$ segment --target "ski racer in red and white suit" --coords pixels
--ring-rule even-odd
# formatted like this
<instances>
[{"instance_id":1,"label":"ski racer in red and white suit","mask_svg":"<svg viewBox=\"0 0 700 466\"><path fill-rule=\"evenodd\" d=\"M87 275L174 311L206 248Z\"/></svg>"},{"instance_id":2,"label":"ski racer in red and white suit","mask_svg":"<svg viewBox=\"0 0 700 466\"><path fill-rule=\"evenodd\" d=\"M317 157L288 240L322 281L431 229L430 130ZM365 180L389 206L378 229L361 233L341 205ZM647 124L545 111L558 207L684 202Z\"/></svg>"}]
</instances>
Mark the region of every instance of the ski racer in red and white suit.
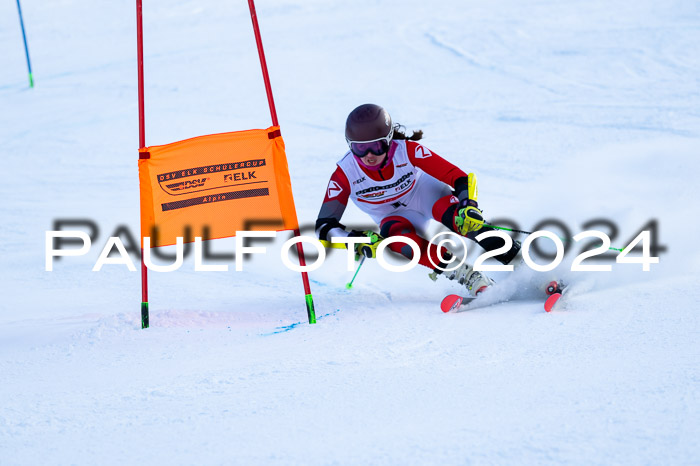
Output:
<instances>
[{"instance_id":1,"label":"ski racer in red and white suit","mask_svg":"<svg viewBox=\"0 0 700 466\"><path fill-rule=\"evenodd\" d=\"M340 161L329 182L316 226L320 239L330 241L330 238L350 235L339 222L350 198L380 226L380 235L384 237L395 235L407 236L417 242L421 250L420 264L432 268L427 256L431 253L434 265L441 263L433 246L428 252L428 241L417 234L424 234L430 219L440 221L447 207L458 202L449 186L454 187L457 180L463 177L466 181L467 174L441 157L414 141L394 140L391 144L388 157L392 160L382 168L375 170L368 169L356 161L352 153L348 152ZM413 251L406 245L395 243L389 248L410 258Z\"/></svg>"},{"instance_id":2,"label":"ski racer in red and white suit","mask_svg":"<svg viewBox=\"0 0 700 466\"><path fill-rule=\"evenodd\" d=\"M478 234L492 229L477 224L478 231L460 231L455 221L461 198L468 188L468 174L416 141L406 140L401 132L402 139L393 138L395 127L390 132L387 152L383 154L367 153L361 157L357 157L346 131L346 137L352 149L337 163L337 167L331 177L316 223L316 231L321 240L330 241L332 237L361 236L369 232L346 231L340 222L349 198L379 225L381 238L398 235L408 237L417 243L421 254L418 263L440 273L445 262L440 259L452 257L444 248L441 252L426 239L426 229L432 218L452 230L473 240ZM465 284L473 296L494 282L465 264L459 271L444 274L447 278L456 279ZM389 249L411 259L414 251L405 243L396 242L389 245ZM492 250L502 247L504 243L501 238L491 238L478 242L485 250ZM509 263L520 250L517 242L513 249L495 258L504 263ZM373 252L360 248L367 256Z\"/></svg>"}]
</instances>

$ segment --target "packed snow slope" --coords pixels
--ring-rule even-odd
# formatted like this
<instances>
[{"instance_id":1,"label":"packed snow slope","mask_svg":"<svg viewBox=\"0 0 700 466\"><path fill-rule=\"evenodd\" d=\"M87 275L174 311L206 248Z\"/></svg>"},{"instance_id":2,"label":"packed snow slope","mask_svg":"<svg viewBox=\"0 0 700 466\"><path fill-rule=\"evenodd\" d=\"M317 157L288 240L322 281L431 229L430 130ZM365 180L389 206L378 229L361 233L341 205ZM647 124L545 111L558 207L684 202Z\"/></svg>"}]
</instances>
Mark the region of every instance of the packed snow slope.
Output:
<instances>
[{"instance_id":1,"label":"packed snow slope","mask_svg":"<svg viewBox=\"0 0 700 466\"><path fill-rule=\"evenodd\" d=\"M118 264L91 271L103 245L116 229L138 236L137 114L135 2L26 1L22 3L36 85L30 90L15 2L0 4L0 146L4 175L0 188L2 201L0 342L0 464L697 464L700 459L699 322L698 178L700 162L700 4L693 0L432 2L259 0L257 8L299 216L305 234L310 232L335 162L346 151L343 129L347 112L363 102L379 102L406 128L425 130L424 144L480 179L480 205L489 219L511 220L528 231L549 218L562 222L543 226L561 235L595 228L614 236L612 246L620 248L655 219L659 262L643 273L639 264L612 264L611 272L573 273L566 269L582 246L574 243L563 265L552 274L493 275L502 285L494 305L446 315L439 311L440 299L460 287L448 281L430 282L425 269L393 274L368 260L350 291L344 253L335 251L310 277L319 323L307 325L301 278L283 266L278 254L288 232L266 244L267 252L245 262L244 272L223 272L195 273L191 255L177 273L150 273L151 329L139 329L140 274ZM158 0L144 4L147 145L157 145L205 134L270 126L269 113L246 1ZM53 273L45 271L45 234L60 219L91 220L100 228L89 255L56 260ZM564 307L552 314L543 313L541 285L550 275L565 276L573 285ZM359 228L370 220L350 206L343 221ZM229 239L212 242L213 253L231 253L235 243Z\"/></svg>"}]
</instances>

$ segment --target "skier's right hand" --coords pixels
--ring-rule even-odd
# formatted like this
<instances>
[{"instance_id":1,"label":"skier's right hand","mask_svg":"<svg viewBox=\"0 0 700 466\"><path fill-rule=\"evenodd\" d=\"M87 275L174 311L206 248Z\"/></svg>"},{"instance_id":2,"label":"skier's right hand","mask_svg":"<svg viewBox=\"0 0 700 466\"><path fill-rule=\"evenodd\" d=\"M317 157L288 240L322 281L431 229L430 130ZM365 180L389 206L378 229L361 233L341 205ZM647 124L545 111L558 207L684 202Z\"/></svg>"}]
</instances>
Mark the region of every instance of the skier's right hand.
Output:
<instances>
[{"instance_id":1,"label":"skier's right hand","mask_svg":"<svg viewBox=\"0 0 700 466\"><path fill-rule=\"evenodd\" d=\"M370 243L359 243L354 245L355 253L355 259L358 260L363 256L370 258L375 258L376 256L377 248L382 240L385 240L382 236L375 232L370 230L364 231L352 230L348 236L361 237L365 236L370 239Z\"/></svg>"}]
</instances>

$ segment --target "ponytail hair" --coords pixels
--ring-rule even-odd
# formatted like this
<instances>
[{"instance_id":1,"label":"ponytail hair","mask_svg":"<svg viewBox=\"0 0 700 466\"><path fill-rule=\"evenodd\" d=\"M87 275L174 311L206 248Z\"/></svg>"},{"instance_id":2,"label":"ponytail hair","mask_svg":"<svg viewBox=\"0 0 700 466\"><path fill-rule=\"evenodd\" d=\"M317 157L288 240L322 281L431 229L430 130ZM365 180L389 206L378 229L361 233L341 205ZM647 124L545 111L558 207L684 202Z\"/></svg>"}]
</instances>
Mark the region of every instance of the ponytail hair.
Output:
<instances>
[{"instance_id":1,"label":"ponytail hair","mask_svg":"<svg viewBox=\"0 0 700 466\"><path fill-rule=\"evenodd\" d=\"M400 140L408 140L417 141L423 138L423 130L412 131L411 137L406 135L405 131L405 127L399 124L395 124L393 130L393 139Z\"/></svg>"}]
</instances>

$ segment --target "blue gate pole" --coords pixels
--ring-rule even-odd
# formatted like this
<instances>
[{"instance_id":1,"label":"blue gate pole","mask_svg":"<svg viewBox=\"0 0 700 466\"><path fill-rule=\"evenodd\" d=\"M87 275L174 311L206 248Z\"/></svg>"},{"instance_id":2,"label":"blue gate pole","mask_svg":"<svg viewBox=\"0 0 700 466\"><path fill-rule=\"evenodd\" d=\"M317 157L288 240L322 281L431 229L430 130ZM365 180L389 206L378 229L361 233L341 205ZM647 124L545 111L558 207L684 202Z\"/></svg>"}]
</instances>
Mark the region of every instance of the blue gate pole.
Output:
<instances>
[{"instance_id":1,"label":"blue gate pole","mask_svg":"<svg viewBox=\"0 0 700 466\"><path fill-rule=\"evenodd\" d=\"M34 87L33 75L32 74L31 65L28 48L26 36L20 4L20 0L17 0L17 4L22 32L24 43L26 58L28 67L30 88Z\"/></svg>"}]
</instances>

